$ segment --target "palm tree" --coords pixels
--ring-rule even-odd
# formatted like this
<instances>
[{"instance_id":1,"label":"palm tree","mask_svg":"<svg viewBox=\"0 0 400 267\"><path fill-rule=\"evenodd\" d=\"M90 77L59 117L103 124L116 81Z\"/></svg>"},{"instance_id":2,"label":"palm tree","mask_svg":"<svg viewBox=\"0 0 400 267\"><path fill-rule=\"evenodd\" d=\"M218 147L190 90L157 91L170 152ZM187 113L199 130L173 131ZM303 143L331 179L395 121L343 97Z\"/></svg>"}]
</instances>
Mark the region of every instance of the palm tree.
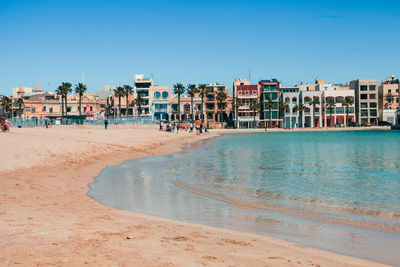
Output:
<instances>
[{"instance_id":1,"label":"palm tree","mask_svg":"<svg viewBox=\"0 0 400 267\"><path fill-rule=\"evenodd\" d=\"M201 97L201 122L204 123L204 98L207 94L208 92L207 88L205 84L199 84L199 90Z\"/></svg>"},{"instance_id":2,"label":"palm tree","mask_svg":"<svg viewBox=\"0 0 400 267\"><path fill-rule=\"evenodd\" d=\"M61 85L56 89L56 94L60 96L61 96L61 106L62 116L64 116L64 87L65 86Z\"/></svg>"},{"instance_id":3,"label":"palm tree","mask_svg":"<svg viewBox=\"0 0 400 267\"><path fill-rule=\"evenodd\" d=\"M24 101L22 97L17 99L17 104L19 108L19 117L21 120L22 110L22 106L24 105Z\"/></svg>"},{"instance_id":4,"label":"palm tree","mask_svg":"<svg viewBox=\"0 0 400 267\"><path fill-rule=\"evenodd\" d=\"M268 99L268 100L265 104L265 108L269 110L269 128L272 128L272 109L274 106L274 101L273 103L272 99ZM265 132L267 129L267 124L265 121Z\"/></svg>"},{"instance_id":5,"label":"palm tree","mask_svg":"<svg viewBox=\"0 0 400 267\"><path fill-rule=\"evenodd\" d=\"M79 98L79 116L81 116L81 102L83 94L86 92L87 88L87 86L82 83L78 83L75 87L75 92L77 96L78 94Z\"/></svg>"},{"instance_id":6,"label":"palm tree","mask_svg":"<svg viewBox=\"0 0 400 267\"><path fill-rule=\"evenodd\" d=\"M354 103L354 101L352 97L347 96L346 98L345 96L345 99L342 104L343 107L346 107L346 126L350 125L349 124L348 115L349 111L349 107L351 107Z\"/></svg>"},{"instance_id":7,"label":"palm tree","mask_svg":"<svg viewBox=\"0 0 400 267\"><path fill-rule=\"evenodd\" d=\"M12 110L12 101L9 97L5 96L3 96L0 100L0 105L2 106L6 113L7 114L9 110Z\"/></svg>"},{"instance_id":8,"label":"palm tree","mask_svg":"<svg viewBox=\"0 0 400 267\"><path fill-rule=\"evenodd\" d=\"M220 114L220 120L221 126L222 128L223 118L223 103L227 98L228 97L225 91L218 91L216 94L216 98L217 102L219 102L220 106L219 104Z\"/></svg>"},{"instance_id":9,"label":"palm tree","mask_svg":"<svg viewBox=\"0 0 400 267\"><path fill-rule=\"evenodd\" d=\"M335 101L331 99L327 101L326 106L329 109L330 113L330 127L332 127L332 111L336 106L335 102L333 102Z\"/></svg>"},{"instance_id":10,"label":"palm tree","mask_svg":"<svg viewBox=\"0 0 400 267\"><path fill-rule=\"evenodd\" d=\"M285 123L286 119L285 112L289 107L289 106L286 102L282 101L280 102L279 103L279 110L281 115L282 113L283 121L283 126L282 128L286 127L285 126Z\"/></svg>"},{"instance_id":11,"label":"palm tree","mask_svg":"<svg viewBox=\"0 0 400 267\"><path fill-rule=\"evenodd\" d=\"M313 125L315 128L315 110L317 105L320 105L320 102L319 97L315 96L314 96L312 100L308 103L313 106L313 117L312 115L313 121Z\"/></svg>"},{"instance_id":12,"label":"palm tree","mask_svg":"<svg viewBox=\"0 0 400 267\"><path fill-rule=\"evenodd\" d=\"M133 87L132 87L129 85L125 85L123 86L126 98L126 117L128 117L129 103L129 95L132 95L133 93Z\"/></svg>"},{"instance_id":13,"label":"palm tree","mask_svg":"<svg viewBox=\"0 0 400 267\"><path fill-rule=\"evenodd\" d=\"M306 106L305 106L301 103L297 105L293 108L297 111L299 111L300 124L300 128L304 127L303 126L303 122L302 115L303 112L306 108Z\"/></svg>"},{"instance_id":14,"label":"palm tree","mask_svg":"<svg viewBox=\"0 0 400 267\"><path fill-rule=\"evenodd\" d=\"M234 119L236 123L235 128L237 128L238 120L238 108L242 106L238 99L236 98L232 100L232 108L234 113L236 117Z\"/></svg>"},{"instance_id":15,"label":"palm tree","mask_svg":"<svg viewBox=\"0 0 400 267\"><path fill-rule=\"evenodd\" d=\"M254 99L251 103L250 106L250 110L254 111L253 112L253 128L256 128L256 112L259 111L260 107L260 105L257 100Z\"/></svg>"},{"instance_id":16,"label":"palm tree","mask_svg":"<svg viewBox=\"0 0 400 267\"><path fill-rule=\"evenodd\" d=\"M115 89L114 88L114 93L115 97L118 97L118 101L119 113L119 117L121 117L121 97L125 96L125 91L123 87L119 86Z\"/></svg>"},{"instance_id":17,"label":"palm tree","mask_svg":"<svg viewBox=\"0 0 400 267\"><path fill-rule=\"evenodd\" d=\"M141 105L142 107L145 103L145 100L139 95L135 100L135 104L138 108L138 117L140 117L141 111Z\"/></svg>"},{"instance_id":18,"label":"palm tree","mask_svg":"<svg viewBox=\"0 0 400 267\"><path fill-rule=\"evenodd\" d=\"M178 110L179 126L181 121L180 110L180 98L183 93L184 95L185 89L185 87L180 83L178 83L174 85L173 93L177 95L178 97Z\"/></svg>"},{"instance_id":19,"label":"palm tree","mask_svg":"<svg viewBox=\"0 0 400 267\"><path fill-rule=\"evenodd\" d=\"M188 84L187 87L187 94L190 96L191 100L191 119L194 120L193 105L194 107L193 99L196 93L197 94L199 92L198 87L197 89L195 84Z\"/></svg>"},{"instance_id":20,"label":"palm tree","mask_svg":"<svg viewBox=\"0 0 400 267\"><path fill-rule=\"evenodd\" d=\"M65 112L67 116L68 114L68 110L67 99L68 93L71 93L72 91L72 84L68 82L62 83L63 89L63 91L64 95L63 93L65 100Z\"/></svg>"}]
</instances>

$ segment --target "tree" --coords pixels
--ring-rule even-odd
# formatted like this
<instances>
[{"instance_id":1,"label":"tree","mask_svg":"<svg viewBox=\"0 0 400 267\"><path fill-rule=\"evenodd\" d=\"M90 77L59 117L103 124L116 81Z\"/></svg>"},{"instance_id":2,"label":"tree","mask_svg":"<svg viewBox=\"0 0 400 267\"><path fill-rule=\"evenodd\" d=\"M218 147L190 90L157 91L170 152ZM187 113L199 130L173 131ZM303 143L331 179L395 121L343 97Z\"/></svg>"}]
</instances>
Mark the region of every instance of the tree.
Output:
<instances>
[{"instance_id":1,"label":"tree","mask_svg":"<svg viewBox=\"0 0 400 267\"><path fill-rule=\"evenodd\" d=\"M180 83L178 83L173 86L173 93L177 95L178 97L178 109L179 127L180 125L181 120L180 111L180 98L183 93L184 95L185 89L185 87Z\"/></svg>"},{"instance_id":2,"label":"tree","mask_svg":"<svg viewBox=\"0 0 400 267\"><path fill-rule=\"evenodd\" d=\"M83 94L86 92L87 88L87 86L82 83L78 83L75 87L75 92L77 96L78 94L79 100L79 116L81 116L81 103Z\"/></svg>"},{"instance_id":3,"label":"tree","mask_svg":"<svg viewBox=\"0 0 400 267\"><path fill-rule=\"evenodd\" d=\"M236 98L232 100L232 105L233 113L235 114L235 118L234 119L236 123L235 128L237 128L238 120L238 108L242 106L241 104L241 100L239 103L239 100Z\"/></svg>"},{"instance_id":4,"label":"tree","mask_svg":"<svg viewBox=\"0 0 400 267\"><path fill-rule=\"evenodd\" d=\"M282 101L280 102L279 103L279 110L281 115L282 113L283 121L283 126L282 128L286 127L285 126L285 121L286 121L285 117L286 119L285 112L288 108L289 110L289 106L286 102Z\"/></svg>"},{"instance_id":5,"label":"tree","mask_svg":"<svg viewBox=\"0 0 400 267\"><path fill-rule=\"evenodd\" d=\"M5 96L3 96L0 100L0 105L2 106L6 113L7 114L10 109L12 112L12 101L9 97Z\"/></svg>"},{"instance_id":6,"label":"tree","mask_svg":"<svg viewBox=\"0 0 400 267\"><path fill-rule=\"evenodd\" d=\"M313 117L312 115L313 121L313 125L315 128L315 110L317 105L320 105L320 102L319 97L315 96L314 96L312 100L308 103L313 106Z\"/></svg>"},{"instance_id":7,"label":"tree","mask_svg":"<svg viewBox=\"0 0 400 267\"><path fill-rule=\"evenodd\" d=\"M68 115L68 111L67 98L68 94L72 92L72 84L68 82L64 82L62 83L63 91L63 95L65 99L65 114Z\"/></svg>"},{"instance_id":8,"label":"tree","mask_svg":"<svg viewBox=\"0 0 400 267\"><path fill-rule=\"evenodd\" d=\"M61 96L61 111L63 117L64 115L64 89L63 85L60 85L56 90L56 94L60 96Z\"/></svg>"},{"instance_id":9,"label":"tree","mask_svg":"<svg viewBox=\"0 0 400 267\"><path fill-rule=\"evenodd\" d=\"M253 112L253 128L256 128L256 114L258 110L259 112L260 106L260 105L256 99L252 100L252 101L250 105L250 110L254 111Z\"/></svg>"},{"instance_id":10,"label":"tree","mask_svg":"<svg viewBox=\"0 0 400 267\"><path fill-rule=\"evenodd\" d=\"M330 127L332 127L332 111L336 106L335 102L333 102L335 101L331 99L327 101L326 106L329 109L330 113Z\"/></svg>"},{"instance_id":11,"label":"tree","mask_svg":"<svg viewBox=\"0 0 400 267\"><path fill-rule=\"evenodd\" d=\"M135 100L135 104L138 108L138 115L140 118L141 110L141 105L142 107L145 103L145 100L139 95Z\"/></svg>"},{"instance_id":12,"label":"tree","mask_svg":"<svg viewBox=\"0 0 400 267\"><path fill-rule=\"evenodd\" d=\"M188 84L187 87L187 94L190 96L191 100L191 119L194 120L194 114L193 110L194 106L193 99L195 95L199 92L199 89L195 87L197 86L194 84Z\"/></svg>"},{"instance_id":13,"label":"tree","mask_svg":"<svg viewBox=\"0 0 400 267\"><path fill-rule=\"evenodd\" d=\"M19 117L21 120L22 110L22 106L24 105L24 101L22 97L17 99L17 104L19 108Z\"/></svg>"},{"instance_id":14,"label":"tree","mask_svg":"<svg viewBox=\"0 0 400 267\"><path fill-rule=\"evenodd\" d=\"M199 84L199 91L201 98L201 122L204 123L204 97L207 95L208 91L208 90L205 84Z\"/></svg>"},{"instance_id":15,"label":"tree","mask_svg":"<svg viewBox=\"0 0 400 267\"><path fill-rule=\"evenodd\" d=\"M345 99L342 104L343 107L346 107L346 126L350 125L349 124L348 115L349 111L349 107L351 107L354 103L354 101L352 97L347 96L346 98L345 96Z\"/></svg>"},{"instance_id":16,"label":"tree","mask_svg":"<svg viewBox=\"0 0 400 267\"><path fill-rule=\"evenodd\" d=\"M114 88L114 93L115 97L118 97L118 103L119 113L119 117L121 117L121 97L125 96L125 91L123 87L119 86L115 89Z\"/></svg>"},{"instance_id":17,"label":"tree","mask_svg":"<svg viewBox=\"0 0 400 267\"><path fill-rule=\"evenodd\" d=\"M268 100L265 104L265 108L269 110L269 128L272 128L272 109L274 106L274 101L273 103L272 99L268 99ZM267 125L265 121L265 130L267 130Z\"/></svg>"},{"instance_id":18,"label":"tree","mask_svg":"<svg viewBox=\"0 0 400 267\"><path fill-rule=\"evenodd\" d=\"M222 128L223 118L223 103L227 98L228 97L225 91L218 91L216 94L216 98L217 102L219 102L220 106L219 104L220 114L220 120L221 126Z\"/></svg>"},{"instance_id":19,"label":"tree","mask_svg":"<svg viewBox=\"0 0 400 267\"><path fill-rule=\"evenodd\" d=\"M300 127L301 128L303 127L303 123L302 114L306 108L302 103L301 103L297 105L293 108L297 111L299 111Z\"/></svg>"},{"instance_id":20,"label":"tree","mask_svg":"<svg viewBox=\"0 0 400 267\"><path fill-rule=\"evenodd\" d=\"M132 87L129 85L125 85L123 86L124 90L126 99L126 117L128 117L129 105L129 95L132 95L133 93L133 87Z\"/></svg>"}]
</instances>

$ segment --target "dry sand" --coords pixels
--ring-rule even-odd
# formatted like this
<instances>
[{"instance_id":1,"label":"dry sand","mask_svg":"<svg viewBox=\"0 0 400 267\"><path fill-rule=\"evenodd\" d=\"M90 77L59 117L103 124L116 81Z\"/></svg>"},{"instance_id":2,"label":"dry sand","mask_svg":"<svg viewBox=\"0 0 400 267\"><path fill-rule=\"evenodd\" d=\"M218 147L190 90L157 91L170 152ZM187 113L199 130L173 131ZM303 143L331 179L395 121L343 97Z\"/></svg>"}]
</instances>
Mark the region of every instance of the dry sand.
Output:
<instances>
[{"instance_id":1,"label":"dry sand","mask_svg":"<svg viewBox=\"0 0 400 267\"><path fill-rule=\"evenodd\" d=\"M105 206L87 196L88 185L104 167L119 164L128 159L177 152L183 144L196 142L201 138L212 137L216 134L208 134L200 137L183 131L179 135L156 131L156 126L132 126L118 127L110 125L110 129L106 131L101 127L71 126L56 126L51 129L37 128L14 129L8 134L0 134L1 158L0 171L0 265L57 266L105 265L140 266L350 266L378 266L379 264L368 261L300 245L269 237L176 221L117 209Z\"/></svg>"}]
</instances>

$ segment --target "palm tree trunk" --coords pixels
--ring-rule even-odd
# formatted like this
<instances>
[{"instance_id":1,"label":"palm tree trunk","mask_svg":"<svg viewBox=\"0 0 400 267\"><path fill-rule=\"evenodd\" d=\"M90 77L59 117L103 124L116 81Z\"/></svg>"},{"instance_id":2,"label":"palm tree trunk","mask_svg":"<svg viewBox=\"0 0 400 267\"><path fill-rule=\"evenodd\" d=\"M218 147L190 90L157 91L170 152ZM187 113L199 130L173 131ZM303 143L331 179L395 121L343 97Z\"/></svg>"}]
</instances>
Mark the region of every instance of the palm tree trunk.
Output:
<instances>
[{"instance_id":1,"label":"palm tree trunk","mask_svg":"<svg viewBox=\"0 0 400 267\"><path fill-rule=\"evenodd\" d=\"M81 116L81 94L79 94L79 116Z\"/></svg>"},{"instance_id":2,"label":"palm tree trunk","mask_svg":"<svg viewBox=\"0 0 400 267\"><path fill-rule=\"evenodd\" d=\"M129 94L127 94L126 97L126 116L128 119L129 109Z\"/></svg>"},{"instance_id":3,"label":"palm tree trunk","mask_svg":"<svg viewBox=\"0 0 400 267\"><path fill-rule=\"evenodd\" d=\"M204 90L202 91L201 106L201 122L204 123Z\"/></svg>"},{"instance_id":4,"label":"palm tree trunk","mask_svg":"<svg viewBox=\"0 0 400 267\"><path fill-rule=\"evenodd\" d=\"M315 105L313 105L313 122L312 123L314 129L315 127Z\"/></svg>"},{"instance_id":5,"label":"palm tree trunk","mask_svg":"<svg viewBox=\"0 0 400 267\"><path fill-rule=\"evenodd\" d=\"M193 95L191 95L191 120L193 121L194 120L193 115L194 115L193 112Z\"/></svg>"},{"instance_id":6,"label":"palm tree trunk","mask_svg":"<svg viewBox=\"0 0 400 267\"><path fill-rule=\"evenodd\" d=\"M180 125L181 118L180 113L180 94L178 94L178 119L179 117L178 121L179 125L178 123L179 127Z\"/></svg>"},{"instance_id":7,"label":"palm tree trunk","mask_svg":"<svg viewBox=\"0 0 400 267\"><path fill-rule=\"evenodd\" d=\"M222 100L220 103L220 123L222 129L223 119L222 104Z\"/></svg>"},{"instance_id":8,"label":"palm tree trunk","mask_svg":"<svg viewBox=\"0 0 400 267\"><path fill-rule=\"evenodd\" d=\"M118 104L119 108L119 117L121 117L121 96L119 96L119 106Z\"/></svg>"},{"instance_id":9,"label":"palm tree trunk","mask_svg":"<svg viewBox=\"0 0 400 267\"><path fill-rule=\"evenodd\" d=\"M62 105L62 110L61 108L62 114L63 117L64 115L64 97L65 96L61 95Z\"/></svg>"},{"instance_id":10,"label":"palm tree trunk","mask_svg":"<svg viewBox=\"0 0 400 267\"><path fill-rule=\"evenodd\" d=\"M272 128L272 108L270 108L269 111L269 128Z\"/></svg>"},{"instance_id":11,"label":"palm tree trunk","mask_svg":"<svg viewBox=\"0 0 400 267\"><path fill-rule=\"evenodd\" d=\"M332 109L330 109L330 127L332 127Z\"/></svg>"},{"instance_id":12,"label":"palm tree trunk","mask_svg":"<svg viewBox=\"0 0 400 267\"><path fill-rule=\"evenodd\" d=\"M22 107L20 103L19 106L19 117L21 120L22 112L21 107Z\"/></svg>"},{"instance_id":13,"label":"palm tree trunk","mask_svg":"<svg viewBox=\"0 0 400 267\"><path fill-rule=\"evenodd\" d=\"M67 117L68 115L68 110L67 99L67 95L65 95L65 113Z\"/></svg>"},{"instance_id":14,"label":"palm tree trunk","mask_svg":"<svg viewBox=\"0 0 400 267\"><path fill-rule=\"evenodd\" d=\"M253 128L255 128L256 120L255 121L256 116L256 112L254 110L253 115Z\"/></svg>"}]
</instances>

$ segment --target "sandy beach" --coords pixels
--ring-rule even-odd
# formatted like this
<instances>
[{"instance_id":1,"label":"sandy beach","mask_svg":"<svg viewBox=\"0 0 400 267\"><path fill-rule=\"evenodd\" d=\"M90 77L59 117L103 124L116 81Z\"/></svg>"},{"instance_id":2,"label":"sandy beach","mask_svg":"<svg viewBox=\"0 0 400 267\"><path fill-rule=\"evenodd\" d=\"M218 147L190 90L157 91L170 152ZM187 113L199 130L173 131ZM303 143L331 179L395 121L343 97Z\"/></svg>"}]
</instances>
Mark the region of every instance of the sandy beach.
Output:
<instances>
[{"instance_id":1,"label":"sandy beach","mask_svg":"<svg viewBox=\"0 0 400 267\"><path fill-rule=\"evenodd\" d=\"M0 265L39 266L116 266L317 266L383 266L382 264L305 246L270 237L171 220L122 210L105 206L86 195L88 186L104 167L121 164L125 160L177 152L184 146L195 145L200 139L216 137L220 133L228 133L233 131L218 130L199 136L183 131L178 134L174 133L159 132L156 126L112 126L106 131L101 126L56 126L50 129L40 128L30 128L14 129L8 134L0 133L0 144L2 151L0 170L0 236Z\"/></svg>"}]
</instances>

